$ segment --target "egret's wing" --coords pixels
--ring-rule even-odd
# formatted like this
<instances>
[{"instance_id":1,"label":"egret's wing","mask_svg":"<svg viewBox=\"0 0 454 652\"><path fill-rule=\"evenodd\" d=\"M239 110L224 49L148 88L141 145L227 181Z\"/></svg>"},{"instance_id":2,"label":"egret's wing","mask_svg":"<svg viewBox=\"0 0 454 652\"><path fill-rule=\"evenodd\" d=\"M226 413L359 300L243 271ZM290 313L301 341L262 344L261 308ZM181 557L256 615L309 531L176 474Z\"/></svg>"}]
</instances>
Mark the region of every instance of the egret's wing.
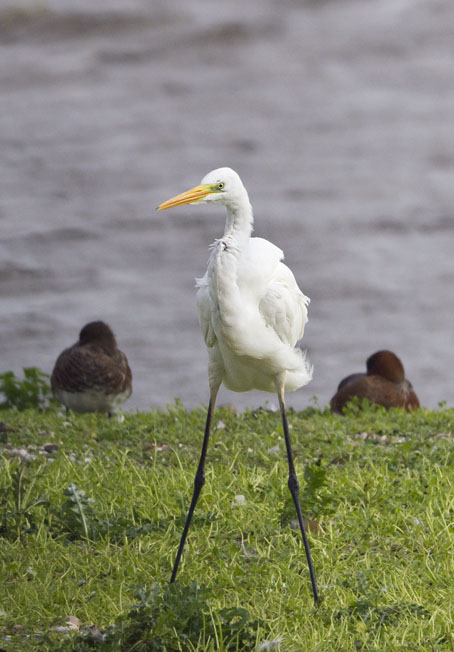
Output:
<instances>
[{"instance_id":1,"label":"egret's wing","mask_svg":"<svg viewBox=\"0 0 454 652\"><path fill-rule=\"evenodd\" d=\"M284 343L294 346L298 340L302 338L307 318L307 306L310 300L300 290L290 269L284 263L279 263L268 286L259 303L259 310L267 326L273 329Z\"/></svg>"},{"instance_id":2,"label":"egret's wing","mask_svg":"<svg viewBox=\"0 0 454 652\"><path fill-rule=\"evenodd\" d=\"M245 292L259 300L267 289L283 259L284 255L282 250L270 242L262 238L251 238L244 256L239 263L238 276L238 282L241 290Z\"/></svg>"},{"instance_id":3,"label":"egret's wing","mask_svg":"<svg viewBox=\"0 0 454 652\"><path fill-rule=\"evenodd\" d=\"M212 325L211 316L211 305L207 280L205 275L204 277L196 280L196 286L198 289L196 296L197 306L199 314L199 319L200 325L206 346L210 348L213 347L216 341L216 336Z\"/></svg>"}]
</instances>

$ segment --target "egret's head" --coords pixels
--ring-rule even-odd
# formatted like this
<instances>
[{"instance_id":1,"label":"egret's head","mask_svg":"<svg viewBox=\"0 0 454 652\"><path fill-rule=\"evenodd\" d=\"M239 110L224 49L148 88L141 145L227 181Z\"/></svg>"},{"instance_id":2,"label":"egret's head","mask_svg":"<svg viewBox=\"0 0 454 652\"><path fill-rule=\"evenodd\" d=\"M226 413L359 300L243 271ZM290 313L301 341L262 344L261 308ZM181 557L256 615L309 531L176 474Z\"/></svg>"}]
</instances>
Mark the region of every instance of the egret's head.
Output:
<instances>
[{"instance_id":1,"label":"egret's head","mask_svg":"<svg viewBox=\"0 0 454 652\"><path fill-rule=\"evenodd\" d=\"M247 193L238 174L230 168L224 167L211 171L202 179L201 184L166 201L158 206L158 210L163 210L169 208L186 204L211 203L215 203L233 207L245 201L248 201Z\"/></svg>"}]
</instances>

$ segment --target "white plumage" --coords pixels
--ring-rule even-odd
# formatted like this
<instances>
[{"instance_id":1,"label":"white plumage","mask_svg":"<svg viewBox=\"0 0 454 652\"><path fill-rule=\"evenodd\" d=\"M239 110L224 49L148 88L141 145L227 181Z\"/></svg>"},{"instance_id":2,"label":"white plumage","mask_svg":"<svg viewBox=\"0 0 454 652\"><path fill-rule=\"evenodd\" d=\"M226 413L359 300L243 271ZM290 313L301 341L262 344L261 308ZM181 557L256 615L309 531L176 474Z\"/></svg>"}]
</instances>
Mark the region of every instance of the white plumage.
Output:
<instances>
[{"instance_id":1,"label":"white plumage","mask_svg":"<svg viewBox=\"0 0 454 652\"><path fill-rule=\"evenodd\" d=\"M240 392L256 389L271 392L276 392L275 380L278 374L285 374L284 390L295 390L309 382L313 372L301 350L294 347L302 337L307 319L307 307L309 300L300 290L291 271L283 262L283 251L263 238L252 238L253 216L247 192L238 174L229 168L220 168L207 174L198 188L199 194L205 193L199 202L224 204L228 210L224 235L212 245L208 266L204 277L197 280L197 302L200 324L209 355L209 374L210 388L218 387L222 381L228 389ZM165 209L167 204L193 203L195 188L160 206Z\"/></svg>"},{"instance_id":2,"label":"white plumage","mask_svg":"<svg viewBox=\"0 0 454 652\"><path fill-rule=\"evenodd\" d=\"M229 389L240 392L255 389L277 393L281 411L289 468L289 486L295 506L308 562L314 599L318 600L317 586L299 500L299 487L294 466L284 400L284 390L295 390L309 382L312 376L312 369L301 350L295 347L298 340L303 336L309 300L300 290L291 271L283 262L283 251L263 238L252 238L253 215L247 192L237 173L229 168L219 168L207 174L199 185L161 204L158 208L164 209L190 203L214 203L224 205L227 211L224 235L212 245L207 269L203 278L197 280L197 302L201 327L209 357L208 369L210 392L210 399L201 456L194 483L194 491L171 577L171 583L175 580L192 515L205 479L204 468L212 416L219 388L222 382Z\"/></svg>"}]
</instances>

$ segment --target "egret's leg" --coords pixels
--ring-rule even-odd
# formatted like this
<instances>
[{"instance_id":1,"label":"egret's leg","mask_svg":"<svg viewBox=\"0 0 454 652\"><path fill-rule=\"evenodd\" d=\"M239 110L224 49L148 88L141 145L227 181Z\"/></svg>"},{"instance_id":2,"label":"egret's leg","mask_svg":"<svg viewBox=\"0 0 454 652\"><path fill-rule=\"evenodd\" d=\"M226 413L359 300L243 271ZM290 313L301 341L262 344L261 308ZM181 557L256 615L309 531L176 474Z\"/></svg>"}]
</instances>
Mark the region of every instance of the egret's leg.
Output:
<instances>
[{"instance_id":1,"label":"egret's leg","mask_svg":"<svg viewBox=\"0 0 454 652\"><path fill-rule=\"evenodd\" d=\"M187 516L173 568L170 583L174 582L176 577L182 553L186 539L192 517L198 498L205 481L204 469L210 431L211 420L216 400L217 390L211 393L207 416L204 436L200 458L195 477L193 493L191 502Z\"/></svg>"},{"instance_id":2,"label":"egret's leg","mask_svg":"<svg viewBox=\"0 0 454 652\"><path fill-rule=\"evenodd\" d=\"M285 406L284 393L284 382L280 378L276 380L277 391L280 407L288 461L289 469L288 487L291 493L296 510L305 550L308 564L314 599L317 604L319 597L314 569L312 559L300 505L299 494L299 485L295 470L291 445L287 418Z\"/></svg>"}]
</instances>

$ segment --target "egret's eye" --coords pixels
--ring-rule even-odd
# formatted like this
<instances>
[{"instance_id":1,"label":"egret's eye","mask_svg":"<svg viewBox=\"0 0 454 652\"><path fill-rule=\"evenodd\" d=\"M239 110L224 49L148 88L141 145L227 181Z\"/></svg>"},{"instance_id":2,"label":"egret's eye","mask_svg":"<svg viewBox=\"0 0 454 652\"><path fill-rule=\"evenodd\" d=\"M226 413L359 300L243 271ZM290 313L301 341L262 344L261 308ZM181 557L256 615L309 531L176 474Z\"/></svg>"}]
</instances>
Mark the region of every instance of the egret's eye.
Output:
<instances>
[{"instance_id":1,"label":"egret's eye","mask_svg":"<svg viewBox=\"0 0 454 652\"><path fill-rule=\"evenodd\" d=\"M217 189L219 190L223 190L225 185L224 182L219 182L217 185Z\"/></svg>"}]
</instances>

